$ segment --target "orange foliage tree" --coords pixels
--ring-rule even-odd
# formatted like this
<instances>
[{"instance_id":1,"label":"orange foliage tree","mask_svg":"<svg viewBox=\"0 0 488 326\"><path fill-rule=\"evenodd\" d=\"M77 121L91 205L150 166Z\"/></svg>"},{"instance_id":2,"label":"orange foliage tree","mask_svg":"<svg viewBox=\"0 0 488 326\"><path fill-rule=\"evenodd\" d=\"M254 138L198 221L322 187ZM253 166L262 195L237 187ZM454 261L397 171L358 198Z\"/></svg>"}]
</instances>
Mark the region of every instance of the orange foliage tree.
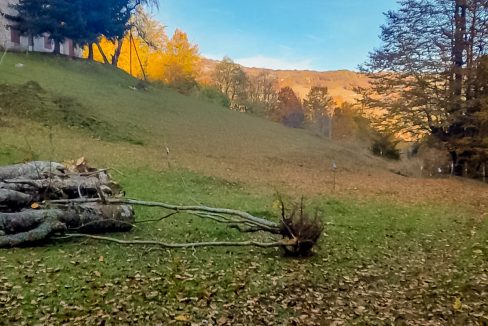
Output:
<instances>
[{"instance_id":1,"label":"orange foliage tree","mask_svg":"<svg viewBox=\"0 0 488 326\"><path fill-rule=\"evenodd\" d=\"M178 29L174 33L172 37L167 43L161 56L162 72L162 80L168 84L177 84L189 81L194 81L198 74L199 70L200 59L198 47L197 45L192 45L188 40L187 34Z\"/></svg>"},{"instance_id":2,"label":"orange foliage tree","mask_svg":"<svg viewBox=\"0 0 488 326\"><path fill-rule=\"evenodd\" d=\"M199 71L200 58L197 45L192 45L188 40L187 34L177 29L171 39L167 37L162 24L152 18L141 9L131 18L133 29L127 33L122 41L122 46L119 58L116 66L137 78L163 82L176 87L179 91L193 86ZM114 53L117 47L116 43L102 36L99 41L100 47L104 53ZM95 47L93 55L94 61L104 62L103 55L99 49ZM84 52L84 56L88 58L88 47Z\"/></svg>"}]
</instances>

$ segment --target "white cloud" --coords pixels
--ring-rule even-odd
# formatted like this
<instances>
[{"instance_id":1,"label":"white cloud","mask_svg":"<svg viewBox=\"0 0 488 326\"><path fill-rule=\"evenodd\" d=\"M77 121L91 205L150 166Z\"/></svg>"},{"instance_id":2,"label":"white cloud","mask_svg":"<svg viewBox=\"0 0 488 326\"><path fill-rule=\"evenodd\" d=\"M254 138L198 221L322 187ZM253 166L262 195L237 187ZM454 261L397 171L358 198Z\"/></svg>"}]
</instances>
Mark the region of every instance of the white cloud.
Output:
<instances>
[{"instance_id":1,"label":"white cloud","mask_svg":"<svg viewBox=\"0 0 488 326\"><path fill-rule=\"evenodd\" d=\"M258 55L253 57L239 58L235 59L234 61L246 67L266 68L270 69L279 70L313 70L311 59L297 60L292 60L281 58L267 57L262 55Z\"/></svg>"}]
</instances>

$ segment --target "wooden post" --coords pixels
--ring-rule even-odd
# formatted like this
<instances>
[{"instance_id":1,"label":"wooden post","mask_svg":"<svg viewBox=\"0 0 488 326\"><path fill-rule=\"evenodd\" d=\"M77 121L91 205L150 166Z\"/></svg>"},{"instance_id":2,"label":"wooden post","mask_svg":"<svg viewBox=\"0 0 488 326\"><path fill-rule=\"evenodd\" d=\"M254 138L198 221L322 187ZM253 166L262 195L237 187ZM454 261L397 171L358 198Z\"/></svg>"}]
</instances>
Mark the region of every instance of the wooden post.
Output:
<instances>
[{"instance_id":1,"label":"wooden post","mask_svg":"<svg viewBox=\"0 0 488 326\"><path fill-rule=\"evenodd\" d=\"M129 45L130 51L129 55L130 59L130 75L133 76L132 69L132 31L130 31Z\"/></svg>"},{"instance_id":2,"label":"wooden post","mask_svg":"<svg viewBox=\"0 0 488 326\"><path fill-rule=\"evenodd\" d=\"M332 122L333 116L334 115L330 114L329 119L329 134L328 136L329 140L332 140L332 136L333 132L332 133L333 124L333 120Z\"/></svg>"},{"instance_id":3,"label":"wooden post","mask_svg":"<svg viewBox=\"0 0 488 326\"><path fill-rule=\"evenodd\" d=\"M144 80L147 81L147 79L145 71L140 58L139 55L137 48L136 48L134 40L132 38L132 42L131 42L134 46L134 51L135 49L136 56L138 60L141 70L143 74Z\"/></svg>"},{"instance_id":4,"label":"wooden post","mask_svg":"<svg viewBox=\"0 0 488 326\"><path fill-rule=\"evenodd\" d=\"M482 174L483 182L486 183L486 162L484 162L483 165L482 170Z\"/></svg>"},{"instance_id":5,"label":"wooden post","mask_svg":"<svg viewBox=\"0 0 488 326\"><path fill-rule=\"evenodd\" d=\"M336 174L337 166L335 161L332 162L333 179L333 190L335 193L336 185Z\"/></svg>"}]
</instances>

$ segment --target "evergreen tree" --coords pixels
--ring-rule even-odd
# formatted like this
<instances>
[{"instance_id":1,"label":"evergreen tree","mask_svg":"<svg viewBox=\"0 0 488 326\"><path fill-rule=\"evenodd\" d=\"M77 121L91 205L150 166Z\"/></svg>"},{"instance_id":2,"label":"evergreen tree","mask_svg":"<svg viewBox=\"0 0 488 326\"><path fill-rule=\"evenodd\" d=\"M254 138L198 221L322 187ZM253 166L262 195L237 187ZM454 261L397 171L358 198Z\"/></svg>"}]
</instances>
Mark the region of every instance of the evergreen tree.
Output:
<instances>
[{"instance_id":1,"label":"evergreen tree","mask_svg":"<svg viewBox=\"0 0 488 326\"><path fill-rule=\"evenodd\" d=\"M65 38L70 38L74 40L82 38L84 34L86 26L85 20L83 19L81 10L82 0L20 0L18 4L12 6L19 14L14 17L9 17L13 22L13 27L17 29L22 33L31 37L40 36L47 32L55 44L54 51L55 55L60 53L60 43L64 42Z\"/></svg>"}]
</instances>

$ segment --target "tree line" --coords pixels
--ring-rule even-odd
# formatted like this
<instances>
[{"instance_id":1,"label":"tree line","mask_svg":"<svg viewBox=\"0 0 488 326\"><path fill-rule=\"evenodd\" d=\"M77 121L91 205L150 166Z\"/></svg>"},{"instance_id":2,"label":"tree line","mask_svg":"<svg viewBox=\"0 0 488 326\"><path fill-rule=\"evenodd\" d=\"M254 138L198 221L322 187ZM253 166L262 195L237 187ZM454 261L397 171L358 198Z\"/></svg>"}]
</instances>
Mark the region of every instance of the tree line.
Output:
<instances>
[{"instance_id":1,"label":"tree line","mask_svg":"<svg viewBox=\"0 0 488 326\"><path fill-rule=\"evenodd\" d=\"M246 74L241 66L225 56L216 66L212 75L212 82L218 91L222 93L227 99L226 103L231 109L248 112L263 116L292 128L308 127L317 130L320 134L331 137L333 117L342 114L349 117L353 106L347 103L338 109L326 86L312 86L305 99L301 100L291 87L280 87L277 79L272 72L265 70L255 75Z\"/></svg>"}]
</instances>

